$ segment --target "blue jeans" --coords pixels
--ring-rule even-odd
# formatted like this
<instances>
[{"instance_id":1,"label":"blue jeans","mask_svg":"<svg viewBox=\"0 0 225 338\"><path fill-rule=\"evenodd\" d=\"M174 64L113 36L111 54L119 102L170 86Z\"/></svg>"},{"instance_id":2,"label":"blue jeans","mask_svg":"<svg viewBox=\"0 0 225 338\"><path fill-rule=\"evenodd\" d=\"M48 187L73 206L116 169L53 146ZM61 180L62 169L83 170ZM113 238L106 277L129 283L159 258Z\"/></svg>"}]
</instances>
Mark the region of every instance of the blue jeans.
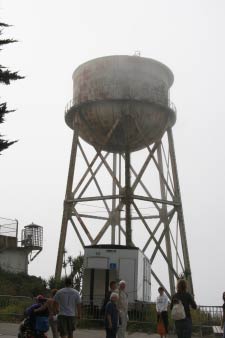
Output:
<instances>
[{"instance_id":1,"label":"blue jeans","mask_svg":"<svg viewBox=\"0 0 225 338\"><path fill-rule=\"evenodd\" d=\"M191 338L192 332L192 322L191 318L186 318L182 320L179 320L175 321L175 325L176 331L178 338Z\"/></svg>"}]
</instances>

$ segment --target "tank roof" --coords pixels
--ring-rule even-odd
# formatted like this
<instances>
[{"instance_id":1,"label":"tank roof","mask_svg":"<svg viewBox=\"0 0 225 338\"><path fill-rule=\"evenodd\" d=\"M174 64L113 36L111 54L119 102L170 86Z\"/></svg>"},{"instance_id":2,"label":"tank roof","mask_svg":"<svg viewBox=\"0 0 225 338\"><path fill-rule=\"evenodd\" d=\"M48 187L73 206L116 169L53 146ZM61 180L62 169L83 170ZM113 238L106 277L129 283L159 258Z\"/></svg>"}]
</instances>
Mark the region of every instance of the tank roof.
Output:
<instances>
[{"instance_id":1,"label":"tank roof","mask_svg":"<svg viewBox=\"0 0 225 338\"><path fill-rule=\"evenodd\" d=\"M174 76L172 72L169 67L159 61L156 60L151 58L134 55L128 55L124 54L119 55L115 54L116 55L108 55L99 57L86 61L78 66L74 71L72 77L72 79L75 73L75 72L85 65L92 62L103 59L112 58L136 58L141 60L139 61L147 61L147 62L151 61L152 63L157 65L164 69L167 74L168 74L168 78L170 79L170 85L171 87L174 81Z\"/></svg>"}]
</instances>

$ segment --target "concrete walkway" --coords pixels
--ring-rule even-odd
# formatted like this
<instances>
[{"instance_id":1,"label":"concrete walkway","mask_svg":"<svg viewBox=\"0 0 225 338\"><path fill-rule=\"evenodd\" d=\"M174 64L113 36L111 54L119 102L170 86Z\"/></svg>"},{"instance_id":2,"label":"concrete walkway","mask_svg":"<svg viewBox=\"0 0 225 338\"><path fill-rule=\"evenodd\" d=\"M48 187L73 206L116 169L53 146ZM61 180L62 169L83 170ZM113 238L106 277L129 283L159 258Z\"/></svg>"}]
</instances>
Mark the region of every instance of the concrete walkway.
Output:
<instances>
[{"instance_id":1,"label":"concrete walkway","mask_svg":"<svg viewBox=\"0 0 225 338\"><path fill-rule=\"evenodd\" d=\"M13 338L17 337L18 331L18 324L6 323L1 323L0 321L0 338ZM105 338L105 331L103 330L89 330L81 329L83 330L79 330L75 331L74 338ZM159 335L155 334L137 333L126 334L128 338L159 338ZM50 330L47 334L49 338L52 338ZM174 338L174 336L170 336L169 338Z\"/></svg>"}]
</instances>

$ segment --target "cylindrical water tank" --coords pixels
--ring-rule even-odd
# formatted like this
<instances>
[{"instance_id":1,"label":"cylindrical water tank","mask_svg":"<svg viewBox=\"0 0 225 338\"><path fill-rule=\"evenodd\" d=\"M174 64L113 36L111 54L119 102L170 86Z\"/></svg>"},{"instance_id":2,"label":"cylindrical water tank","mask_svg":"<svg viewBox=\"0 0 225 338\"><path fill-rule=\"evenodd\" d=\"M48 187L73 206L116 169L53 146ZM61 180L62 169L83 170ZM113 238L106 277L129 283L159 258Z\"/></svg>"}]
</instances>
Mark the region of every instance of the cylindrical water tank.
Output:
<instances>
[{"instance_id":1,"label":"cylindrical water tank","mask_svg":"<svg viewBox=\"0 0 225 338\"><path fill-rule=\"evenodd\" d=\"M34 250L41 250L43 246L43 227L32 223L32 224L25 226L23 230L22 231L22 245L25 247L29 247L33 249Z\"/></svg>"},{"instance_id":2,"label":"cylindrical water tank","mask_svg":"<svg viewBox=\"0 0 225 338\"><path fill-rule=\"evenodd\" d=\"M169 99L169 89L173 82L173 74L166 66L159 62L151 59L135 56L116 55L98 58L87 62L79 66L73 74L73 100L66 110L65 119L69 127L74 128L74 116L78 113L79 129L79 135L87 142L103 150L111 152L123 152L127 149L130 151L135 151L143 148L160 139L167 128L171 126L175 123L176 117L175 109L172 108Z\"/></svg>"}]
</instances>

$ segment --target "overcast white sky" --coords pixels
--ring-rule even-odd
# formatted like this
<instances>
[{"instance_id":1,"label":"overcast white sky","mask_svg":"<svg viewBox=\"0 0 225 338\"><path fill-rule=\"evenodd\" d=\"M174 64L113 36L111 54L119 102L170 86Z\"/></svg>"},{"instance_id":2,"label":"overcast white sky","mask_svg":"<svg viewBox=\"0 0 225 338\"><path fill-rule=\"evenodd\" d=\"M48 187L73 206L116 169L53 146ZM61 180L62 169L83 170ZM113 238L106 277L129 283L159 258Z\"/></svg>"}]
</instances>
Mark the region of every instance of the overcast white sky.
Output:
<instances>
[{"instance_id":1,"label":"overcast white sky","mask_svg":"<svg viewBox=\"0 0 225 338\"><path fill-rule=\"evenodd\" d=\"M174 73L175 81L171 91L171 98L177 108L177 122L173 129L192 272L196 299L199 304L217 305L221 304L221 295L225 288L225 272L224 265L225 247L224 243L225 233L225 202L224 189L225 155L224 151L225 139L224 126L225 120L224 107L225 51L224 46L225 18L225 2L221 0L137 0L63 0L34 1L28 0L0 0L1 21L15 26L5 30L5 37L12 37L19 40L19 43L6 46L1 53L1 64L26 76L26 80L18 81L7 87L1 85L1 101L7 101L10 109L17 108L16 112L9 115L5 124L1 126L1 133L11 140L18 138L19 142L3 153L0 159L0 216L19 220L20 229L32 222L44 226L44 251L29 265L29 273L47 278L54 273L67 175L72 133L64 121L64 107L72 97L72 73L77 66L90 59L106 55L121 54L132 55L135 50L140 50L142 56L153 58L166 64ZM79 254L80 246L74 242L75 252Z\"/></svg>"}]
</instances>

